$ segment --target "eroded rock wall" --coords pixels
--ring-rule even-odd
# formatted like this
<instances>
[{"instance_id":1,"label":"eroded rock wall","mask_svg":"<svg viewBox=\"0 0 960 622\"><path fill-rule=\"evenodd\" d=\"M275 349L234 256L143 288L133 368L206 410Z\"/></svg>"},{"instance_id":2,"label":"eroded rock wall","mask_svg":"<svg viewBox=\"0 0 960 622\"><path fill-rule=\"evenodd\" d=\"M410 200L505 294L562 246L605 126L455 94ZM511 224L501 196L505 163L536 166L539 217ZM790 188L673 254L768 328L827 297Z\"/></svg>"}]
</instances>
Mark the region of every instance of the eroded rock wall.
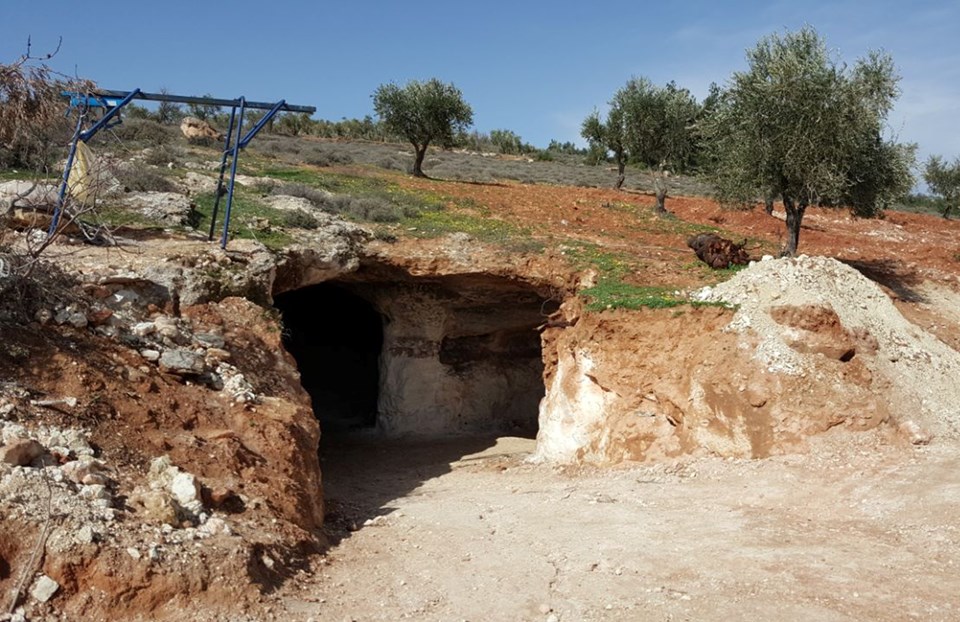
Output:
<instances>
[{"instance_id":1,"label":"eroded rock wall","mask_svg":"<svg viewBox=\"0 0 960 622\"><path fill-rule=\"evenodd\" d=\"M819 355L809 373L791 376L770 368L755 358L758 342L754 337L725 330L735 317L734 311L715 308L686 308L611 312L584 315L574 326L550 329L545 335L545 355L551 358L546 379L546 396L541 404L536 458L544 461L606 464L629 460L651 460L691 453L753 458L802 449L806 438L838 426L865 430L883 423L889 416L878 384L861 357L846 361Z\"/></svg>"},{"instance_id":2,"label":"eroded rock wall","mask_svg":"<svg viewBox=\"0 0 960 622\"><path fill-rule=\"evenodd\" d=\"M442 434L487 431L525 432L535 429L538 404L543 394L540 336L537 327L541 321L541 300L534 292L513 286L498 287L495 283L471 284L454 278L391 284L366 284L361 290L384 316L384 344L381 359L378 427L390 434Z\"/></svg>"}]
</instances>

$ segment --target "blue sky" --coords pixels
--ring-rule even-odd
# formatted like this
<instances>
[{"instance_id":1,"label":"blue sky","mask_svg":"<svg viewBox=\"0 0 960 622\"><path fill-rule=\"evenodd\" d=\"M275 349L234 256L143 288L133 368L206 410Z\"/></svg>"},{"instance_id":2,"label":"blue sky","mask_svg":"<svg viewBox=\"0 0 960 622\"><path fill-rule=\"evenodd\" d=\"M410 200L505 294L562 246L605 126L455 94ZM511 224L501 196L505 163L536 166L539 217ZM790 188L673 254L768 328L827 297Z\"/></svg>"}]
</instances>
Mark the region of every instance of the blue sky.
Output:
<instances>
[{"instance_id":1,"label":"blue sky","mask_svg":"<svg viewBox=\"0 0 960 622\"><path fill-rule=\"evenodd\" d=\"M510 128L535 145L544 146L552 139L579 141L579 123L595 107L602 108L613 92L632 76L646 76L661 84L673 79L702 98L712 80L722 84L733 71L745 68L744 51L764 35L809 24L816 28L843 59L851 63L870 49L884 49L892 55L901 73L903 94L889 122L901 140L919 143L921 158L934 152L953 158L960 152L960 1L833 1L745 2L538 1L436 2L316 1L230 2L166 0L148 1L0 0L0 62L9 62L23 52L27 35L32 35L35 53L55 46L59 35L65 40L52 64L56 69L96 80L103 88L157 90L163 86L174 93L275 100L317 106L317 117L335 119L373 114L370 95L380 83L437 77L457 84L474 109L476 129Z\"/></svg>"}]
</instances>

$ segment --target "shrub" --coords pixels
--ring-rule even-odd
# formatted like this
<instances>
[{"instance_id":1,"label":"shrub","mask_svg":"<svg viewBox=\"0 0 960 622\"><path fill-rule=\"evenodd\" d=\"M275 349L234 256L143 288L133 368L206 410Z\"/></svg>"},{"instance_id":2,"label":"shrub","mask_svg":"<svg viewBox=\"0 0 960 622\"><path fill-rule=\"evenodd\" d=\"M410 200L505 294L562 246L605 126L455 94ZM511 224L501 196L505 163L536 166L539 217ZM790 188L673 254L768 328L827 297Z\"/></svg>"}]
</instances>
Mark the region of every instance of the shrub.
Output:
<instances>
[{"instance_id":1,"label":"shrub","mask_svg":"<svg viewBox=\"0 0 960 622\"><path fill-rule=\"evenodd\" d=\"M321 148L315 147L303 154L303 159L304 163L316 166L325 167L336 165L344 165L353 163L353 159L350 155L336 152Z\"/></svg>"},{"instance_id":2,"label":"shrub","mask_svg":"<svg viewBox=\"0 0 960 622\"><path fill-rule=\"evenodd\" d=\"M148 164L159 166L166 166L172 163L178 165L183 154L181 150L166 145L162 145L151 148L149 152L145 155L144 161Z\"/></svg>"},{"instance_id":3,"label":"shrub","mask_svg":"<svg viewBox=\"0 0 960 622\"><path fill-rule=\"evenodd\" d=\"M316 205L325 212L347 216L360 220L383 223L390 222L396 222L408 215L413 208L406 209L393 203L388 200L377 197L357 197L340 194L334 195L324 195L321 201Z\"/></svg>"},{"instance_id":4,"label":"shrub","mask_svg":"<svg viewBox=\"0 0 960 622\"><path fill-rule=\"evenodd\" d=\"M220 147L223 145L223 141L207 136L195 136L187 138L187 143L192 146L196 146L210 148Z\"/></svg>"},{"instance_id":5,"label":"shrub","mask_svg":"<svg viewBox=\"0 0 960 622\"><path fill-rule=\"evenodd\" d=\"M125 142L136 142L148 145L163 145L169 143L172 137L172 132L156 121L151 119L131 119L112 129L116 137Z\"/></svg>"},{"instance_id":6,"label":"shrub","mask_svg":"<svg viewBox=\"0 0 960 622\"><path fill-rule=\"evenodd\" d=\"M178 189L172 181L155 170L145 166L135 165L129 165L117 169L114 174L120 184L124 187L125 191L136 192L147 192L151 191L164 192L173 192Z\"/></svg>"},{"instance_id":7,"label":"shrub","mask_svg":"<svg viewBox=\"0 0 960 622\"><path fill-rule=\"evenodd\" d=\"M304 229L309 230L314 230L318 228L320 223L316 217L309 213L302 210L292 210L284 214L282 221L283 225L287 227Z\"/></svg>"},{"instance_id":8,"label":"shrub","mask_svg":"<svg viewBox=\"0 0 960 622\"><path fill-rule=\"evenodd\" d=\"M376 165L381 168L388 170L394 170L408 172L408 166L402 161L395 157L391 156L389 157L382 158L376 162Z\"/></svg>"},{"instance_id":9,"label":"shrub","mask_svg":"<svg viewBox=\"0 0 960 622\"><path fill-rule=\"evenodd\" d=\"M328 192L305 184L297 183L290 183L275 186L270 190L270 194L275 195L280 195L297 197L306 199L319 208L330 196Z\"/></svg>"}]
</instances>

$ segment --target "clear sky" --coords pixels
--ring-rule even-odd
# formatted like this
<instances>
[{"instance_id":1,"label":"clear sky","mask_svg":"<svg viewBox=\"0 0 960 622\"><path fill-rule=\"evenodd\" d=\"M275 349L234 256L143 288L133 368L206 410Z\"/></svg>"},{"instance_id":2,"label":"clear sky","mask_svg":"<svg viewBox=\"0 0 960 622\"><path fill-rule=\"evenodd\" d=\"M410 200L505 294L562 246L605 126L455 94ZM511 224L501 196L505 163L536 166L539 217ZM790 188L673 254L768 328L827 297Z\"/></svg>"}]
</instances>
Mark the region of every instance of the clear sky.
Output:
<instances>
[{"instance_id":1,"label":"clear sky","mask_svg":"<svg viewBox=\"0 0 960 622\"><path fill-rule=\"evenodd\" d=\"M163 86L173 93L286 101L318 107L316 117L334 119L372 114L371 94L380 83L437 77L457 85L473 108L477 130L511 129L536 146L546 146L550 139L579 141L579 123L596 106L602 110L613 92L633 76L646 76L661 84L673 79L702 99L711 81L723 84L733 71L745 68L744 51L764 35L809 24L817 29L842 58L850 63L870 49L884 49L892 55L901 73L903 94L891 118L891 128L902 140L919 143L921 158L935 152L951 158L960 155L960 0L908 1L799 0L762 2L608 0L604 2L527 0L472 2L417 0L398 2L352 0L329 1L99 0L0 0L0 62L9 62L22 53L29 33L37 53L53 47L62 35L63 47L51 64L59 70L95 80L102 88L157 90Z\"/></svg>"}]
</instances>

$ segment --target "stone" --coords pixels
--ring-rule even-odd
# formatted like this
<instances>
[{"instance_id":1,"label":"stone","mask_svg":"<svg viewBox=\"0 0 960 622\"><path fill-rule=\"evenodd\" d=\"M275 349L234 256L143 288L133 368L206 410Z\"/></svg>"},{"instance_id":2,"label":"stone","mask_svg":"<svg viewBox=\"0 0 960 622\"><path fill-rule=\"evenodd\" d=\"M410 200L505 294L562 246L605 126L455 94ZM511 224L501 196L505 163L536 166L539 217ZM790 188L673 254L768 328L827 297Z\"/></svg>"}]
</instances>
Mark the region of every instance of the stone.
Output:
<instances>
[{"instance_id":1,"label":"stone","mask_svg":"<svg viewBox=\"0 0 960 622\"><path fill-rule=\"evenodd\" d=\"M131 332L138 337L144 337L149 335L155 332L156 328L154 322L140 322L131 327Z\"/></svg>"},{"instance_id":2,"label":"stone","mask_svg":"<svg viewBox=\"0 0 960 622\"><path fill-rule=\"evenodd\" d=\"M90 525L85 525L76 532L76 541L82 544L91 544L96 540L97 536L93 529Z\"/></svg>"},{"instance_id":3,"label":"stone","mask_svg":"<svg viewBox=\"0 0 960 622\"><path fill-rule=\"evenodd\" d=\"M55 594L59 590L60 586L56 581L46 575L41 575L34 584L30 592L31 596L37 601L41 603L47 603Z\"/></svg>"},{"instance_id":4,"label":"stone","mask_svg":"<svg viewBox=\"0 0 960 622\"><path fill-rule=\"evenodd\" d=\"M93 501L98 500L111 501L111 493L104 485L96 484L84 485L80 491L80 497L87 500Z\"/></svg>"},{"instance_id":5,"label":"stone","mask_svg":"<svg viewBox=\"0 0 960 622\"><path fill-rule=\"evenodd\" d=\"M193 196L202 194L215 192L217 185L217 181L212 177L198 173L194 171L188 171L181 181L181 185L188 195Z\"/></svg>"},{"instance_id":6,"label":"stone","mask_svg":"<svg viewBox=\"0 0 960 622\"><path fill-rule=\"evenodd\" d=\"M233 534L233 532L229 525L224 519L217 517L210 517L199 529L200 532L209 536L224 535L228 536Z\"/></svg>"},{"instance_id":7,"label":"stone","mask_svg":"<svg viewBox=\"0 0 960 622\"><path fill-rule=\"evenodd\" d=\"M50 184L35 183L29 180L13 180L0 183L0 205L4 206L13 201L19 206L32 206L53 205L57 204L58 190L56 185Z\"/></svg>"},{"instance_id":8,"label":"stone","mask_svg":"<svg viewBox=\"0 0 960 622\"><path fill-rule=\"evenodd\" d=\"M159 364L162 370L173 373L183 375L199 375L206 371L206 366L204 356L183 348L172 348L164 351L160 357Z\"/></svg>"},{"instance_id":9,"label":"stone","mask_svg":"<svg viewBox=\"0 0 960 622\"><path fill-rule=\"evenodd\" d=\"M899 425L899 430L902 435L906 437L909 442L914 445L926 445L930 443L932 439L932 435L913 420L906 420Z\"/></svg>"},{"instance_id":10,"label":"stone","mask_svg":"<svg viewBox=\"0 0 960 622\"><path fill-rule=\"evenodd\" d=\"M171 192L138 192L126 198L123 203L127 208L137 212L149 220L165 226L180 226L188 223L194 207L189 198L182 194Z\"/></svg>"},{"instance_id":11,"label":"stone","mask_svg":"<svg viewBox=\"0 0 960 622\"><path fill-rule=\"evenodd\" d=\"M99 326L105 324L113 315L113 311L106 308L100 308L88 312L86 318L89 324L95 326Z\"/></svg>"},{"instance_id":12,"label":"stone","mask_svg":"<svg viewBox=\"0 0 960 622\"><path fill-rule=\"evenodd\" d=\"M90 473L81 478L81 483L88 486L93 485L107 486L110 482L111 479L101 473Z\"/></svg>"},{"instance_id":13,"label":"stone","mask_svg":"<svg viewBox=\"0 0 960 622\"><path fill-rule=\"evenodd\" d=\"M34 319L41 324L44 325L48 324L53 318L54 316L53 312L48 309L39 309L35 314Z\"/></svg>"},{"instance_id":14,"label":"stone","mask_svg":"<svg viewBox=\"0 0 960 622\"><path fill-rule=\"evenodd\" d=\"M24 439L17 438L9 440L3 447L0 447L0 462L14 466L28 466L45 452L44 446L34 439Z\"/></svg>"},{"instance_id":15,"label":"stone","mask_svg":"<svg viewBox=\"0 0 960 622\"><path fill-rule=\"evenodd\" d=\"M141 356L146 360L152 362L156 362L160 359L161 355L160 351L155 349L144 349L140 351Z\"/></svg>"},{"instance_id":16,"label":"stone","mask_svg":"<svg viewBox=\"0 0 960 622\"><path fill-rule=\"evenodd\" d=\"M221 349L225 347L225 340L223 336L215 333L196 333L193 338L205 347Z\"/></svg>"},{"instance_id":17,"label":"stone","mask_svg":"<svg viewBox=\"0 0 960 622\"><path fill-rule=\"evenodd\" d=\"M169 487L171 494L178 503L186 509L194 508L198 506L202 510L202 503L200 499L200 487L194 475L179 470L173 475Z\"/></svg>"},{"instance_id":18,"label":"stone","mask_svg":"<svg viewBox=\"0 0 960 622\"><path fill-rule=\"evenodd\" d=\"M137 548L133 547L129 547L125 550L129 556L135 560L141 560L141 554Z\"/></svg>"},{"instance_id":19,"label":"stone","mask_svg":"<svg viewBox=\"0 0 960 622\"><path fill-rule=\"evenodd\" d=\"M172 527L179 526L178 513L174 501L166 492L158 490L150 490L131 495L130 502L134 507L138 507L143 520L147 522L153 522Z\"/></svg>"},{"instance_id":20,"label":"stone","mask_svg":"<svg viewBox=\"0 0 960 622\"><path fill-rule=\"evenodd\" d=\"M83 480L91 476L99 474L106 468L104 464L98 460L88 457L84 457L80 459L65 463L61 468L64 475L72 481L79 483L89 483ZM92 481L93 484L99 483L103 484L106 482L100 482Z\"/></svg>"},{"instance_id":21,"label":"stone","mask_svg":"<svg viewBox=\"0 0 960 622\"><path fill-rule=\"evenodd\" d=\"M179 339L181 335L176 319L164 316L161 316L154 319L153 323L157 332L160 336L175 340Z\"/></svg>"}]
</instances>

